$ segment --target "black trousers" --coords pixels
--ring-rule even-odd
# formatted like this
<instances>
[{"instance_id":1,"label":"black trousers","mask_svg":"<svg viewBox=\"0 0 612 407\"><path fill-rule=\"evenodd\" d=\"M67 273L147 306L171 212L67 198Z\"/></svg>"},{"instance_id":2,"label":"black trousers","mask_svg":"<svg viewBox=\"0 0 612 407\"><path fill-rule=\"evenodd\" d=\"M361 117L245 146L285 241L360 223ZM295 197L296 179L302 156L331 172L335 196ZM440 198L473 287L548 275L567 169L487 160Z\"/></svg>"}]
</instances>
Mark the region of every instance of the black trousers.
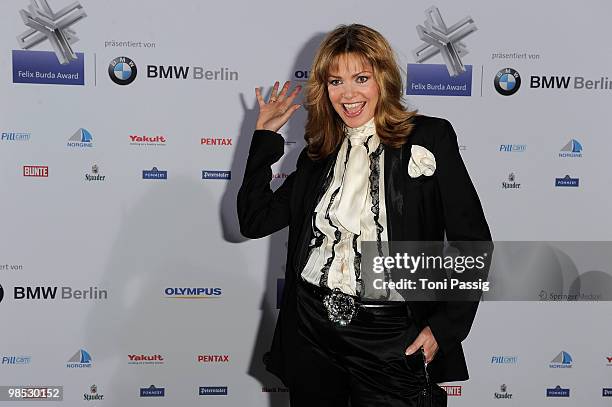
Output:
<instances>
[{"instance_id":1,"label":"black trousers","mask_svg":"<svg viewBox=\"0 0 612 407\"><path fill-rule=\"evenodd\" d=\"M408 315L402 316L374 315L361 309L347 327L338 326L329 321L322 300L300 283L297 291L299 341L295 350L299 365L296 383L290 390L291 407L375 407L379 406L402 407L417 406L418 393L426 386L425 366L420 352L405 357L405 348L418 336L419 330Z\"/></svg>"}]
</instances>

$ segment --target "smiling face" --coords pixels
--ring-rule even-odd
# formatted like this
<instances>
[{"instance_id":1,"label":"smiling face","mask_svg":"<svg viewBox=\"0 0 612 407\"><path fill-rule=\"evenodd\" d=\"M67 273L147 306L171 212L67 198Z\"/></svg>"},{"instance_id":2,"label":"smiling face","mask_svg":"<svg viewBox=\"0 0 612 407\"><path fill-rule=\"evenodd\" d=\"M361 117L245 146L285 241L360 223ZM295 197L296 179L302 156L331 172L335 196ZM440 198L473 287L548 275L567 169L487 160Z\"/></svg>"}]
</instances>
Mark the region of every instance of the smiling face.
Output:
<instances>
[{"instance_id":1,"label":"smiling face","mask_svg":"<svg viewBox=\"0 0 612 407\"><path fill-rule=\"evenodd\" d=\"M347 126L353 128L361 126L374 117L375 111L379 96L379 88L375 80L372 66L363 59L352 53L339 55L329 73L327 86L329 98L335 110Z\"/></svg>"}]
</instances>

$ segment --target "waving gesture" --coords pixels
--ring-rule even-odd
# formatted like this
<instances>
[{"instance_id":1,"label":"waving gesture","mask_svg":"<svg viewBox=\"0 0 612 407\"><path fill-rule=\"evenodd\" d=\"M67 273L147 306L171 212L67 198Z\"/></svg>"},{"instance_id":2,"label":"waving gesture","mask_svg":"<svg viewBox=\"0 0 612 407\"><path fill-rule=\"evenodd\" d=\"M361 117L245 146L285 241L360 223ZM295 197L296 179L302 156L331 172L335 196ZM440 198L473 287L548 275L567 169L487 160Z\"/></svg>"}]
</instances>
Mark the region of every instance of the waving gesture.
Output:
<instances>
[{"instance_id":1,"label":"waving gesture","mask_svg":"<svg viewBox=\"0 0 612 407\"><path fill-rule=\"evenodd\" d=\"M256 124L256 130L268 130L276 132L288 121L291 116L301 105L297 104L293 104L293 101L299 93L301 89L299 85L287 96L290 86L290 81L286 81L278 95L279 84L278 80L274 85L268 102L265 102L261 94L261 89L256 87L255 91L259 106L259 115Z\"/></svg>"}]
</instances>

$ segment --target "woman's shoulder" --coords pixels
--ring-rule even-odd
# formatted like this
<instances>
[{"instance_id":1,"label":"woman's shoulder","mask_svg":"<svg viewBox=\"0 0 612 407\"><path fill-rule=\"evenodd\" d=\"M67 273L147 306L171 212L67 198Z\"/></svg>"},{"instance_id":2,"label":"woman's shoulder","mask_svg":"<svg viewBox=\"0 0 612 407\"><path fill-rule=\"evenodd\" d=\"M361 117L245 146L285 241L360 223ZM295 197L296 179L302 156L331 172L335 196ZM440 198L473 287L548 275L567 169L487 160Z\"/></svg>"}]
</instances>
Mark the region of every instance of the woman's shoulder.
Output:
<instances>
[{"instance_id":1,"label":"woman's shoulder","mask_svg":"<svg viewBox=\"0 0 612 407\"><path fill-rule=\"evenodd\" d=\"M410 118L414 126L412 132L417 133L419 132L432 134L432 132L443 132L448 131L448 127L452 127L449 121L443 118L418 114Z\"/></svg>"},{"instance_id":2,"label":"woman's shoulder","mask_svg":"<svg viewBox=\"0 0 612 407\"><path fill-rule=\"evenodd\" d=\"M436 156L444 155L454 150L457 143L457 137L451 124L447 119L437 117L421 115L415 115L413 118L414 127L409 137L409 145L417 145L425 148Z\"/></svg>"}]
</instances>

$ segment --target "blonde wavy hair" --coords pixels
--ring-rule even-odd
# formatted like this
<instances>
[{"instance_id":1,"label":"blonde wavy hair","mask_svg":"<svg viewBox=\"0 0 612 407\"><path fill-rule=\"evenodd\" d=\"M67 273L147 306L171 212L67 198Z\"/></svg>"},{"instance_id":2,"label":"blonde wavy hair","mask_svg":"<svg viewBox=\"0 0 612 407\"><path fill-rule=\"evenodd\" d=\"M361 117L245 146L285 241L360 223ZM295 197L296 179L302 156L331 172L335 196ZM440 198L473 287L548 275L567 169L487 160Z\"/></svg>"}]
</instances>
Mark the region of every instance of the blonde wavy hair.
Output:
<instances>
[{"instance_id":1,"label":"blonde wavy hair","mask_svg":"<svg viewBox=\"0 0 612 407\"><path fill-rule=\"evenodd\" d=\"M374 119L377 133L383 144L396 148L405 143L412 129L411 118L416 115L416 111L409 111L403 104L403 91L400 71L390 44L380 33L373 29L361 24L340 25L326 36L316 53L306 87L304 103L308 113L304 137L307 143L309 157L314 160L325 158L334 151L344 138L344 123L331 104L327 89L330 72L337 66L339 57L351 53L373 67L373 76L379 88L379 96Z\"/></svg>"}]
</instances>

